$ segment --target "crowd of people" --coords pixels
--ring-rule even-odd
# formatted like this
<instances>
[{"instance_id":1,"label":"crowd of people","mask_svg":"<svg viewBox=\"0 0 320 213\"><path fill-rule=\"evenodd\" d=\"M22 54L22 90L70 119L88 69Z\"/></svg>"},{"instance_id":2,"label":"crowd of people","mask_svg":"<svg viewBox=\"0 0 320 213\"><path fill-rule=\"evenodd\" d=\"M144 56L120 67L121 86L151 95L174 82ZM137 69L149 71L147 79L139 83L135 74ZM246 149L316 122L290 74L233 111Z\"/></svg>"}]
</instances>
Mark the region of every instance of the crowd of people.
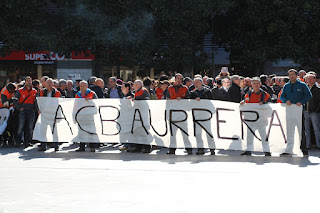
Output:
<instances>
[{"instance_id":1,"label":"crowd of people","mask_svg":"<svg viewBox=\"0 0 320 213\"><path fill-rule=\"evenodd\" d=\"M102 78L92 77L86 81L82 79L78 79L74 82L70 80L61 79L59 80L44 76L39 80L27 77L22 81L18 83L8 83L1 91L1 98L0 107L11 109L11 114L6 131L2 134L1 141L1 146L28 147L40 142L38 151L45 151L49 148L53 148L59 152L59 143L46 143L32 140L32 135L36 120L40 112L37 105L36 97L69 98L83 98L87 100L101 98L128 99L136 100L185 99L194 99L198 101L205 99L226 101L238 103L242 105L249 103L259 103L260 105L271 102L276 103L284 103L288 105L295 104L299 106L303 105L304 135L301 145L301 149L304 155L308 155L308 150L313 148L320 149L320 86L319 77L316 72L290 69L287 76L265 75L251 78L234 75L231 76L226 69L221 69L220 74L214 78L197 74L191 78L178 73L170 79L167 75L163 75L158 79L152 79L148 77L132 82L124 82L120 79L111 76L106 83ZM149 153L154 149L160 147L153 147L149 145L133 144L126 143L119 146L121 151ZM100 143L88 143L91 152L95 152L98 148L106 144ZM85 151L86 143L80 143L79 147L76 151L81 152ZM205 154L205 149L199 148L195 154L200 155ZM167 154L175 154L176 148L169 148ZM194 151L190 148L186 148L187 155L191 155ZM242 155L251 155L251 151L242 152ZM265 156L271 156L270 151L265 151ZM211 155L215 155L215 149L210 149ZM282 156L291 156L291 153L283 153Z\"/></svg>"}]
</instances>

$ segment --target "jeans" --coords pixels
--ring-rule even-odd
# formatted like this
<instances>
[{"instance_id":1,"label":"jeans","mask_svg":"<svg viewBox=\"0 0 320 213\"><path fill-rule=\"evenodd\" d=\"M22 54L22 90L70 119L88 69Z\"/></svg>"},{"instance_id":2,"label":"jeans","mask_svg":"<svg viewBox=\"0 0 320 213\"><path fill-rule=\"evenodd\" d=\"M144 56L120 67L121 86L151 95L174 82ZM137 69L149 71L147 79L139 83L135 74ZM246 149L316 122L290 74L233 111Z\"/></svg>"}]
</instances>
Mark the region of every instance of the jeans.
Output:
<instances>
[{"instance_id":1,"label":"jeans","mask_svg":"<svg viewBox=\"0 0 320 213\"><path fill-rule=\"evenodd\" d=\"M33 111L28 110L24 110L19 112L19 117L18 128L15 139L17 145L22 143L22 134L24 131L24 144L27 145L32 141L32 137L34 124L35 115Z\"/></svg>"},{"instance_id":2,"label":"jeans","mask_svg":"<svg viewBox=\"0 0 320 213\"><path fill-rule=\"evenodd\" d=\"M312 144L311 137L311 124L312 126L314 131L316 142L317 147L320 148L320 113L316 113L316 112L309 113L305 111L304 113L305 119L305 126L306 142L307 148L311 148Z\"/></svg>"}]
</instances>

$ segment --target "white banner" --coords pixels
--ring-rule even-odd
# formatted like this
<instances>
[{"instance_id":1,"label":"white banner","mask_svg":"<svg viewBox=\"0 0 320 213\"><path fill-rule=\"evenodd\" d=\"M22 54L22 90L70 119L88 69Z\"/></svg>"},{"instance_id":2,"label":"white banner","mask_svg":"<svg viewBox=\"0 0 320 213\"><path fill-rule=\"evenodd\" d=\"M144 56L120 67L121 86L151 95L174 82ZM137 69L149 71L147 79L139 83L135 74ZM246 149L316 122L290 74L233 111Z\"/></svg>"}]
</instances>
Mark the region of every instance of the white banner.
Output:
<instances>
[{"instance_id":1,"label":"white banner","mask_svg":"<svg viewBox=\"0 0 320 213\"><path fill-rule=\"evenodd\" d=\"M97 99L93 100L52 98L37 98L41 113L37 121L33 135L33 139L45 142L115 142L148 144L174 148L207 148L272 152L281 153L285 152L296 154L300 153L300 141L302 117L302 108L295 105L287 106L283 104L266 104L261 106L257 104L247 104L243 106L239 104L230 102L203 100L199 101L193 100L161 100L137 101L114 99Z\"/></svg>"}]
</instances>

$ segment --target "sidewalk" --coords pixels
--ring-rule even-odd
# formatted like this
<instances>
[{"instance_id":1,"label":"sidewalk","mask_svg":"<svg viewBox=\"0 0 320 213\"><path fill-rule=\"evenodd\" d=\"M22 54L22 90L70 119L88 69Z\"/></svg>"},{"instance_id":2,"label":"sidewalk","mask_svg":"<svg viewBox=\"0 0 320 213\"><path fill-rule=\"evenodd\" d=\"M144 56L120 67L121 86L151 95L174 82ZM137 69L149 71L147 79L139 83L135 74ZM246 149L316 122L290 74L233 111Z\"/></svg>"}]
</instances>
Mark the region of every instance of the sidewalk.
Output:
<instances>
[{"instance_id":1,"label":"sidewalk","mask_svg":"<svg viewBox=\"0 0 320 213\"><path fill-rule=\"evenodd\" d=\"M187 156L182 150L178 150L177 156L165 156L166 149L154 151L150 154L130 153L121 153L116 149L109 147L100 149L97 153L78 153L66 148L56 153L51 150L40 154L35 147L26 150L18 149L0 149L0 213L11 213L66 212L70 213L89 212L212 212L319 212L318 199L319 187L317 183L320 177L320 151L310 151L310 158L288 157L239 156L240 151L219 151L216 156Z\"/></svg>"}]
</instances>

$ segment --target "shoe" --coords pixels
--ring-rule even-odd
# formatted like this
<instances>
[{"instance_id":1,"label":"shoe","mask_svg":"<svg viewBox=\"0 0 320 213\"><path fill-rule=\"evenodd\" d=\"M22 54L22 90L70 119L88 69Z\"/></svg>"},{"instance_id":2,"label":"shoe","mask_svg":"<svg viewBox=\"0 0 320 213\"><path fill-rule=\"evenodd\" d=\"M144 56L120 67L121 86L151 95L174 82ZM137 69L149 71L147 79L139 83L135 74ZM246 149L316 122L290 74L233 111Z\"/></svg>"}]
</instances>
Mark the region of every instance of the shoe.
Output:
<instances>
[{"instance_id":1,"label":"shoe","mask_svg":"<svg viewBox=\"0 0 320 213\"><path fill-rule=\"evenodd\" d=\"M90 152L95 152L95 148L90 148Z\"/></svg>"},{"instance_id":2,"label":"shoe","mask_svg":"<svg viewBox=\"0 0 320 213\"><path fill-rule=\"evenodd\" d=\"M287 153L284 153L280 154L280 157L292 157L292 154Z\"/></svg>"},{"instance_id":3,"label":"shoe","mask_svg":"<svg viewBox=\"0 0 320 213\"><path fill-rule=\"evenodd\" d=\"M271 156L271 153L269 152L265 152L265 156Z\"/></svg>"},{"instance_id":4,"label":"shoe","mask_svg":"<svg viewBox=\"0 0 320 213\"><path fill-rule=\"evenodd\" d=\"M44 148L39 148L38 151L42 151L43 152L47 150Z\"/></svg>"},{"instance_id":5,"label":"shoe","mask_svg":"<svg viewBox=\"0 0 320 213\"><path fill-rule=\"evenodd\" d=\"M193 153L192 152L192 148L186 148L187 154L188 155L192 155Z\"/></svg>"},{"instance_id":6,"label":"shoe","mask_svg":"<svg viewBox=\"0 0 320 213\"><path fill-rule=\"evenodd\" d=\"M169 151L165 154L170 155L175 155L175 149L169 148Z\"/></svg>"},{"instance_id":7,"label":"shoe","mask_svg":"<svg viewBox=\"0 0 320 213\"><path fill-rule=\"evenodd\" d=\"M30 143L26 144L25 143L24 148L27 148L32 145L28 144Z\"/></svg>"},{"instance_id":8,"label":"shoe","mask_svg":"<svg viewBox=\"0 0 320 213\"><path fill-rule=\"evenodd\" d=\"M123 151L127 150L127 147L123 146L118 149L121 151Z\"/></svg>"},{"instance_id":9,"label":"shoe","mask_svg":"<svg viewBox=\"0 0 320 213\"><path fill-rule=\"evenodd\" d=\"M202 148L198 148L198 152L197 150L196 155L204 155L205 153L204 149Z\"/></svg>"},{"instance_id":10,"label":"shoe","mask_svg":"<svg viewBox=\"0 0 320 213\"><path fill-rule=\"evenodd\" d=\"M215 155L215 149L210 149L211 155Z\"/></svg>"},{"instance_id":11,"label":"shoe","mask_svg":"<svg viewBox=\"0 0 320 213\"><path fill-rule=\"evenodd\" d=\"M126 147L126 151L128 152L132 152L133 148L132 146L128 146L130 147Z\"/></svg>"},{"instance_id":12,"label":"shoe","mask_svg":"<svg viewBox=\"0 0 320 213\"><path fill-rule=\"evenodd\" d=\"M143 148L142 151L142 153L150 153L151 151L151 149L149 148Z\"/></svg>"},{"instance_id":13,"label":"shoe","mask_svg":"<svg viewBox=\"0 0 320 213\"><path fill-rule=\"evenodd\" d=\"M85 152L85 149L84 148L80 148L75 151L77 152Z\"/></svg>"},{"instance_id":14,"label":"shoe","mask_svg":"<svg viewBox=\"0 0 320 213\"><path fill-rule=\"evenodd\" d=\"M251 151L246 151L242 153L241 152L241 156L251 156L252 152L251 154Z\"/></svg>"},{"instance_id":15,"label":"shoe","mask_svg":"<svg viewBox=\"0 0 320 213\"><path fill-rule=\"evenodd\" d=\"M55 152L59 151L59 148L55 148Z\"/></svg>"},{"instance_id":16,"label":"shoe","mask_svg":"<svg viewBox=\"0 0 320 213\"><path fill-rule=\"evenodd\" d=\"M304 157L309 157L308 151L306 150L304 151L302 151Z\"/></svg>"},{"instance_id":17,"label":"shoe","mask_svg":"<svg viewBox=\"0 0 320 213\"><path fill-rule=\"evenodd\" d=\"M131 152L135 153L143 151L142 150L142 149L138 147L134 146L134 148L133 146Z\"/></svg>"}]
</instances>

